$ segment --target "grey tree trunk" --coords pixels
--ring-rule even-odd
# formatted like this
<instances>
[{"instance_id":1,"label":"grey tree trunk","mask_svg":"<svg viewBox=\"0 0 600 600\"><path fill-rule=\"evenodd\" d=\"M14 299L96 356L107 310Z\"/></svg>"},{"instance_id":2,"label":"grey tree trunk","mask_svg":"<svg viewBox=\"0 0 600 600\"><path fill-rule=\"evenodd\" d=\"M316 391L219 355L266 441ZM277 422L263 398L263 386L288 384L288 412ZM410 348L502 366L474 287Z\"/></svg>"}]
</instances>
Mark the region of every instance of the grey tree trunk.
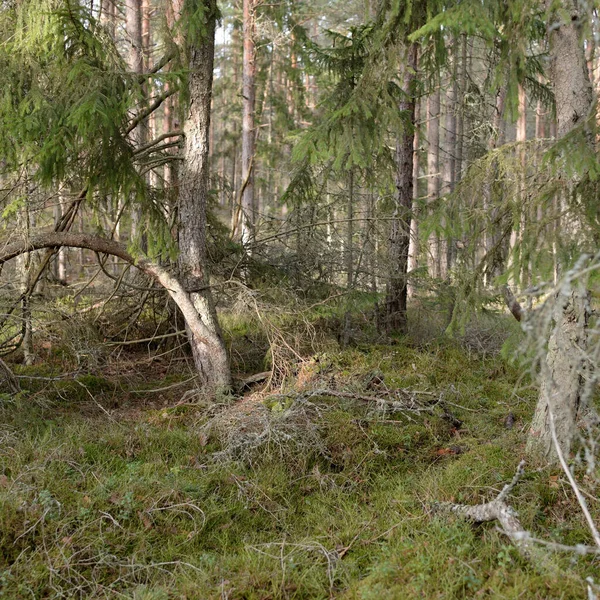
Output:
<instances>
[{"instance_id":1,"label":"grey tree trunk","mask_svg":"<svg viewBox=\"0 0 600 600\"><path fill-rule=\"evenodd\" d=\"M397 192L391 226L389 241L389 273L387 289L386 305L387 331L405 333L407 329L407 275L410 238L410 219L413 197L413 153L415 114L414 86L417 52L416 43L404 47L400 75L403 94L398 109L408 116L409 121L397 139L396 154L396 166L397 170L396 181Z\"/></svg>"},{"instance_id":2,"label":"grey tree trunk","mask_svg":"<svg viewBox=\"0 0 600 600\"><path fill-rule=\"evenodd\" d=\"M222 356L217 353L222 344L215 342L215 323L198 309L199 305L203 310L204 304L196 301L197 292L191 292L182 284L182 280L165 267L144 257L134 257L129 253L125 244L109 239L83 233L50 232L21 238L3 246L0 250L0 267L7 261L40 249L52 249L58 247L68 247L88 249L98 253L116 256L139 269L159 282L165 289L180 309L185 321L193 347L199 346L215 353L199 369L199 375L210 387L210 391L229 387L230 378L225 375L229 372L228 366L222 366Z\"/></svg>"},{"instance_id":3,"label":"grey tree trunk","mask_svg":"<svg viewBox=\"0 0 600 600\"><path fill-rule=\"evenodd\" d=\"M21 295L21 320L22 346L25 365L29 366L33 364L35 360L33 341L32 317L30 303L32 276L32 263L33 253L27 252L17 257L17 270L19 274L19 291ZM32 225L32 217L26 202L24 209L18 214L18 228L24 232L23 237L27 238L31 235Z\"/></svg>"},{"instance_id":4,"label":"grey tree trunk","mask_svg":"<svg viewBox=\"0 0 600 600\"><path fill-rule=\"evenodd\" d=\"M527 447L528 454L557 463L558 458L552 437L552 421L554 421L557 441L563 453L568 455L576 430L576 421L581 395L585 364L583 358L587 344L587 326L589 310L588 293L578 286L572 287L565 284L556 296L554 317L545 360L542 365L540 394L531 427ZM560 11L551 16L550 35L551 77L554 87L558 127L557 132L558 139L564 136L588 116L592 107L593 97L579 27L579 6L577 0L563 0ZM553 0L547 0L548 12L553 8Z\"/></svg>"},{"instance_id":5,"label":"grey tree trunk","mask_svg":"<svg viewBox=\"0 0 600 600\"><path fill-rule=\"evenodd\" d=\"M207 10L205 14L205 28L200 41L187 40L189 59L188 93L189 107L184 126L185 142L184 155L179 174L179 211L178 215L179 265L181 281L207 331L201 340L187 324L189 342L191 346L196 367L202 381L208 388L227 389L232 385L228 356L221 335L211 291L209 285L209 274L207 265L206 232L207 206L209 187L208 149L213 74L214 40L217 11L215 0L203 0Z\"/></svg>"}]
</instances>

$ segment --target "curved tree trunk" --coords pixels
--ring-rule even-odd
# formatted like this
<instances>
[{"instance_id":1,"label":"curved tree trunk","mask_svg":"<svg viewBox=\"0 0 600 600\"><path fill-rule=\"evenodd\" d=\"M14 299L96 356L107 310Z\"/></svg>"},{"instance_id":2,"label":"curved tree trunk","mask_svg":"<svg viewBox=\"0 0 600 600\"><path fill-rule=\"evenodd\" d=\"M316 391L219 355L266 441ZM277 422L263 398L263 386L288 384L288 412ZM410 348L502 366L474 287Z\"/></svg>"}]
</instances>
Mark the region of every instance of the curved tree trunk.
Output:
<instances>
[{"instance_id":1,"label":"curved tree trunk","mask_svg":"<svg viewBox=\"0 0 600 600\"><path fill-rule=\"evenodd\" d=\"M222 339L209 283L206 247L206 218L209 187L209 137L214 55L214 40L217 12L216 0L204 0L205 29L201 32L202 40L187 40L189 59L188 91L189 107L184 126L185 142L184 156L179 175L179 221L178 226L179 248L179 268L181 280L198 314L206 326L205 339L200 340L188 324L188 335L197 370L205 384L213 388L230 388L231 378L228 356Z\"/></svg>"},{"instance_id":2,"label":"curved tree trunk","mask_svg":"<svg viewBox=\"0 0 600 600\"><path fill-rule=\"evenodd\" d=\"M555 313L545 361L542 366L540 393L528 440L527 452L537 457L556 462L558 457L553 441L553 420L557 441L564 455L568 455L576 429L576 421L582 389L583 374L585 367L584 356L587 344L587 327L589 308L587 292L576 285L569 290L564 284L555 299ZM580 21L577 0L563 0L561 11L551 16L550 39L551 73L554 84L559 138L566 135L589 115L593 100L583 46L578 25ZM554 0L546 0L549 13L555 5Z\"/></svg>"},{"instance_id":3,"label":"curved tree trunk","mask_svg":"<svg viewBox=\"0 0 600 600\"><path fill-rule=\"evenodd\" d=\"M199 373L205 384L212 387L229 388L231 381L227 356L216 326L216 320L209 319L215 312L209 313L202 302L198 302L198 296L205 298L210 291L204 288L190 292L179 277L164 267L146 258L135 258L129 253L125 244L93 235L63 232L51 232L32 236L18 240L4 246L0 250L0 265L27 252L47 248L70 247L88 249L98 253L115 256L131 264L153 278L163 286L180 309L185 320L192 347L200 350L194 356L199 355L202 360L201 364L196 363Z\"/></svg>"}]
</instances>

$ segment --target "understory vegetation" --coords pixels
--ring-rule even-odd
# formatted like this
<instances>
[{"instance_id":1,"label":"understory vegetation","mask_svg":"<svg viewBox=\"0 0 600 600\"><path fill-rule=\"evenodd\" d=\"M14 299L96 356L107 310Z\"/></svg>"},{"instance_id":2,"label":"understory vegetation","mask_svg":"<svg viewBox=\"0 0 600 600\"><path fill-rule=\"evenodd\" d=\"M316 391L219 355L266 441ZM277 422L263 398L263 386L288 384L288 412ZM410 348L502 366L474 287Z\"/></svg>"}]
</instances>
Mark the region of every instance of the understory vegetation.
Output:
<instances>
[{"instance_id":1,"label":"understory vegetation","mask_svg":"<svg viewBox=\"0 0 600 600\"><path fill-rule=\"evenodd\" d=\"M267 599L272 598L583 598L590 578L598 579L598 558L550 553L541 565L525 560L494 524L476 525L435 511L439 501L475 504L492 499L512 476L522 455L537 392L512 358L520 333L516 324L491 312L468 327L460 341L443 338L444 313L438 323L411 313L412 332L400 339L385 338L366 326L373 306L366 296L351 325L364 336L342 350L333 333L339 324L335 302L305 309L300 319L270 316L271 327L257 328L257 313L249 309L224 312L223 324L239 379L265 369L281 379L275 384L249 383L235 396L212 402L193 387L193 368L172 342L168 352L142 346L104 347L105 355L91 357L69 344L69 335L57 336L44 365L13 365L22 387L21 394L2 396L0 407L0 598L130 598L149 600L189 598ZM587 538L586 525L563 473L555 468L529 468L510 499L525 528L538 538L574 545ZM266 333L286 327L285 339L311 339L313 343L271 355ZM582 477L582 488L595 510L597 492L592 481ZM92 319L85 312L71 319L72 328ZM66 378L67 364L76 374Z\"/></svg>"}]
</instances>

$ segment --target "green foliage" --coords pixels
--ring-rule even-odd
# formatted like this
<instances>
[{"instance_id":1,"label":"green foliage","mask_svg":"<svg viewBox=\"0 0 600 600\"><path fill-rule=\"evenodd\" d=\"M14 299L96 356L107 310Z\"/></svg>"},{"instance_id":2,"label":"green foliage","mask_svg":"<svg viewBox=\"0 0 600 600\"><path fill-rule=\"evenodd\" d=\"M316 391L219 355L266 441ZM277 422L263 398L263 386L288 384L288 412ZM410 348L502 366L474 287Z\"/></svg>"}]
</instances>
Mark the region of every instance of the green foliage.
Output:
<instances>
[{"instance_id":1,"label":"green foliage","mask_svg":"<svg viewBox=\"0 0 600 600\"><path fill-rule=\"evenodd\" d=\"M80 4L66 2L47 2L42 6L37 2L24 2L0 12L0 34L3 40L0 56L3 95L0 101L0 134L3 141L0 149L9 169L18 169L28 162L37 165L33 175L44 185L58 185L67 183L71 186L116 189L125 185L140 190L140 185L133 168L131 150L122 133L128 121L128 110L137 85L127 75L123 64L115 49L98 33L97 24Z\"/></svg>"}]
</instances>

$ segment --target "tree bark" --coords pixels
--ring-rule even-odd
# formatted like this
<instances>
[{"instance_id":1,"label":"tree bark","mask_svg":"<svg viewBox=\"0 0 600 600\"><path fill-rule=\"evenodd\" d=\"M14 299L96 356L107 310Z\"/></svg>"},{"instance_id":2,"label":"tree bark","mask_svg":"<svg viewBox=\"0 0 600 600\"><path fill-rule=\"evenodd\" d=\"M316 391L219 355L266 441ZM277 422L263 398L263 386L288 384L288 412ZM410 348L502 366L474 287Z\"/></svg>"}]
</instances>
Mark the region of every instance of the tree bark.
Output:
<instances>
[{"instance_id":1,"label":"tree bark","mask_svg":"<svg viewBox=\"0 0 600 600\"><path fill-rule=\"evenodd\" d=\"M413 142L413 198L410 222L410 237L408 261L408 274L418 269L419 243L418 201L419 197L419 179L420 163L419 158L420 136L420 125L421 105L418 99L415 104L415 128ZM413 297L415 293L415 286L409 277L407 293L409 298Z\"/></svg>"},{"instance_id":2,"label":"tree bark","mask_svg":"<svg viewBox=\"0 0 600 600\"><path fill-rule=\"evenodd\" d=\"M413 151L415 116L414 86L417 52L417 45L413 43L404 47L401 63L402 98L399 104L399 110L406 115L408 121L397 140L396 155L397 176L396 181L397 192L389 237L389 274L386 303L387 329L391 332L405 333L407 329L407 275L410 238L410 219L413 196L413 165L414 155Z\"/></svg>"},{"instance_id":3,"label":"tree bark","mask_svg":"<svg viewBox=\"0 0 600 600\"><path fill-rule=\"evenodd\" d=\"M255 121L256 76L255 20L255 12L256 0L243 0L243 53L242 76L242 164L241 183L242 187L241 200L242 215L241 238L243 246L250 248L254 240L256 213L254 186L254 173L253 164L255 152Z\"/></svg>"},{"instance_id":4,"label":"tree bark","mask_svg":"<svg viewBox=\"0 0 600 600\"><path fill-rule=\"evenodd\" d=\"M440 137L439 125L440 111L440 95L439 82L436 82L436 87L432 94L428 97L427 106L427 202L430 207L430 213L436 207L440 192L440 178L439 159ZM437 232L432 232L429 237L428 264L430 277L437 278L440 276L440 249L439 238Z\"/></svg>"},{"instance_id":5,"label":"tree bark","mask_svg":"<svg viewBox=\"0 0 600 600\"><path fill-rule=\"evenodd\" d=\"M185 320L192 347L202 347L201 356L206 358L200 366L199 373L203 380L213 388L217 386L230 388L231 380L227 360L224 368L223 363L224 347L219 337L215 335L214 322L205 318L205 305L197 300L197 296L206 294L209 290L202 288L191 291L185 287L183 280L164 267L144 257L136 258L129 253L126 245L120 242L82 233L51 232L20 239L3 246L0 250L0 265L14 258L39 249L50 248L71 247L91 250L97 253L115 256L136 267L153 278L164 287L181 311Z\"/></svg>"},{"instance_id":6,"label":"tree bark","mask_svg":"<svg viewBox=\"0 0 600 600\"><path fill-rule=\"evenodd\" d=\"M142 0L126 0L125 11L128 48L127 60L129 68L132 72L141 75L144 71L143 22ZM130 133L130 138L137 148L143 146L147 141L147 122L144 118ZM131 238L134 239L138 236L141 223L141 211L139 206L133 206L131 212Z\"/></svg>"},{"instance_id":7,"label":"tree bark","mask_svg":"<svg viewBox=\"0 0 600 600\"><path fill-rule=\"evenodd\" d=\"M202 40L186 40L189 59L188 91L189 105L184 125L185 147L179 177L179 210L178 214L179 266L181 281L206 329L201 340L188 324L188 336L197 370L204 383L210 388L229 389L231 385L231 376L228 357L221 335L213 299L209 286L209 275L207 263L206 235L207 208L209 189L208 143L212 90L214 53L214 41L217 13L216 0L203 0L205 8L205 29L201 32Z\"/></svg>"},{"instance_id":8,"label":"tree bark","mask_svg":"<svg viewBox=\"0 0 600 600\"><path fill-rule=\"evenodd\" d=\"M589 314L588 293L576 285L570 289L561 289L556 296L553 328L549 338L546 358L542 365L542 378L539 398L530 431L527 450L530 454L554 463L558 461L558 455L553 444L550 411L554 418L557 441L564 455L568 456L573 439L576 433L576 422L582 391L582 378L585 366L584 357L587 345L587 326ZM584 121L592 109L593 99L579 26L580 21L579 6L577 0L563 0L560 11L554 14L555 2L547 0L546 4L550 19L550 34L551 79L554 86L556 104L558 138L565 136L576 126Z\"/></svg>"}]
</instances>

